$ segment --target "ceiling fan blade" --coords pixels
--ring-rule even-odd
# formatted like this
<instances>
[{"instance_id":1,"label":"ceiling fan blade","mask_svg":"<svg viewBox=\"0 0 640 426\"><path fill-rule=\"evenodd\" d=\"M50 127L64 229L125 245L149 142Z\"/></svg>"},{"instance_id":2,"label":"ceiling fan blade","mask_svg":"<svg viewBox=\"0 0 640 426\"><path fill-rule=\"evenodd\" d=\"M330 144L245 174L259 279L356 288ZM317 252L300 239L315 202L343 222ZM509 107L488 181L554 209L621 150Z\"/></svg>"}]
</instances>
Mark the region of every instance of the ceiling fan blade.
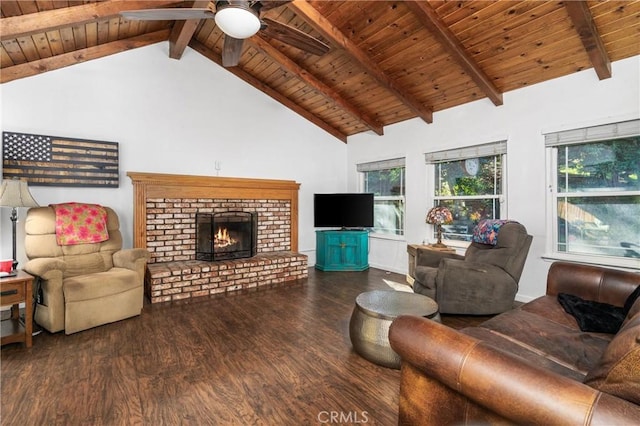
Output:
<instances>
[{"instance_id":1,"label":"ceiling fan blade","mask_svg":"<svg viewBox=\"0 0 640 426\"><path fill-rule=\"evenodd\" d=\"M328 52L330 48L328 45L313 37L297 29L267 18L262 18L267 27L261 31L266 35L309 53L320 56Z\"/></svg>"},{"instance_id":2,"label":"ceiling fan blade","mask_svg":"<svg viewBox=\"0 0 640 426\"><path fill-rule=\"evenodd\" d=\"M261 11L263 12L269 10L274 9L283 5L291 2L293 0L281 0L283 1L273 0L275 1L262 0L261 2L260 0L261 7Z\"/></svg>"},{"instance_id":3,"label":"ceiling fan blade","mask_svg":"<svg viewBox=\"0 0 640 426\"><path fill-rule=\"evenodd\" d=\"M149 9L126 11L120 12L120 15L125 18L131 20L179 20L202 19L209 19L214 18L215 14L213 11L207 8L167 8L163 9Z\"/></svg>"},{"instance_id":4,"label":"ceiling fan blade","mask_svg":"<svg viewBox=\"0 0 640 426\"><path fill-rule=\"evenodd\" d=\"M222 52L222 62L224 67L233 67L238 65L242 52L242 48L244 40L242 39L237 39L225 34Z\"/></svg>"}]
</instances>

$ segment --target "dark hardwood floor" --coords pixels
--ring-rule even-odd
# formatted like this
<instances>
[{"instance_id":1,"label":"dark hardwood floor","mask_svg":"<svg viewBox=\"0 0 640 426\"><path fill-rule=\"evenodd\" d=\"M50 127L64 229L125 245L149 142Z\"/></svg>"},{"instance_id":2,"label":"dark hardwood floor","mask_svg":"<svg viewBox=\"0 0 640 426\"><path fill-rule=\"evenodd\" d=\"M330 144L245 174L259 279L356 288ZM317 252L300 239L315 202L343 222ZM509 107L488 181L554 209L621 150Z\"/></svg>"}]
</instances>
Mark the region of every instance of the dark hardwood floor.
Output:
<instances>
[{"instance_id":1,"label":"dark hardwood floor","mask_svg":"<svg viewBox=\"0 0 640 426\"><path fill-rule=\"evenodd\" d=\"M240 425L297 425L351 423L390 425L397 424L399 371L374 365L353 352L348 335L348 325L356 296L361 292L405 283L404 276L373 269L363 272L322 272L310 269L310 279L278 287L211 298L200 298L178 303L146 305L141 316L71 335L42 333L34 337L33 348L27 349L21 344L4 345L1 351L1 425L166 425L191 424ZM443 323L457 328L477 323L487 318L443 316Z\"/></svg>"}]
</instances>

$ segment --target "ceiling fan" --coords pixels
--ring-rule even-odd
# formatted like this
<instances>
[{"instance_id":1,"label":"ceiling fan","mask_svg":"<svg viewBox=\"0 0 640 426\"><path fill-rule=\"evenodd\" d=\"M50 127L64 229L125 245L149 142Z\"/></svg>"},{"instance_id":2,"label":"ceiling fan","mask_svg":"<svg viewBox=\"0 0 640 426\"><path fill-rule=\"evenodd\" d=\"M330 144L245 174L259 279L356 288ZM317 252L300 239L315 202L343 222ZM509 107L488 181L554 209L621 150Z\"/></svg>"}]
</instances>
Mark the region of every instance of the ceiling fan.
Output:
<instances>
[{"instance_id":1,"label":"ceiling fan","mask_svg":"<svg viewBox=\"0 0 640 426\"><path fill-rule=\"evenodd\" d=\"M321 41L295 28L261 16L261 13L281 6L292 0L272 1L262 0L258 1L236 0L210 2L207 8L171 8L124 11L119 14L125 18L132 20L173 20L214 19L216 24L225 35L222 53L223 67L237 66L241 55L244 39L248 38L260 31L265 35L283 42L306 52L320 56L328 52L329 46Z\"/></svg>"}]
</instances>

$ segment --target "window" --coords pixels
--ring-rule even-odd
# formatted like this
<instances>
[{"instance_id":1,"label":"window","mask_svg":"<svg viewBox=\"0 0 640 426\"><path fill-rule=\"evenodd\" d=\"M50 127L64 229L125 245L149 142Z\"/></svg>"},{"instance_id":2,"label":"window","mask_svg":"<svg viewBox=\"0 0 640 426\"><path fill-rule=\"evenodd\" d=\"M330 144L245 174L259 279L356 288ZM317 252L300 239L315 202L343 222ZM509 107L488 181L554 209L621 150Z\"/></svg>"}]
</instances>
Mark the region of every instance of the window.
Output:
<instances>
[{"instance_id":1,"label":"window","mask_svg":"<svg viewBox=\"0 0 640 426\"><path fill-rule=\"evenodd\" d=\"M603 256L613 258L640 258L640 119L625 122L549 134L545 135L545 143L550 152L551 175L550 190L553 252L579 256Z\"/></svg>"},{"instance_id":2,"label":"window","mask_svg":"<svg viewBox=\"0 0 640 426\"><path fill-rule=\"evenodd\" d=\"M374 225L373 232L390 235L404 235L405 199L405 158L358 164L357 171L362 173L363 192L374 194Z\"/></svg>"},{"instance_id":3,"label":"window","mask_svg":"<svg viewBox=\"0 0 640 426\"><path fill-rule=\"evenodd\" d=\"M426 162L434 166L434 206L440 205L449 208L453 215L453 223L443 226L443 238L449 240L470 241L474 226L482 219L492 219L501 217L501 206L504 201L503 197L505 193L503 180L504 156L506 152L506 141L493 143L446 151L442 151L426 154Z\"/></svg>"}]
</instances>

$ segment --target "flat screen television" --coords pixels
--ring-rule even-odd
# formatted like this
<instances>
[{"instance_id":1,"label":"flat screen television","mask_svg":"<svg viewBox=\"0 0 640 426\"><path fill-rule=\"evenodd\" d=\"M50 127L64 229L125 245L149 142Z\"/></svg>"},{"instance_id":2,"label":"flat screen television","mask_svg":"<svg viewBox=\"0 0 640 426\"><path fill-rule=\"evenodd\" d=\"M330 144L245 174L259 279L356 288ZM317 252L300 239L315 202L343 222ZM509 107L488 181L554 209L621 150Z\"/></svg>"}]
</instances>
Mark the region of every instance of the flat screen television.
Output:
<instances>
[{"instance_id":1,"label":"flat screen television","mask_svg":"<svg viewBox=\"0 0 640 426\"><path fill-rule=\"evenodd\" d=\"M370 228L374 226L374 197L372 193L327 193L327 194L314 194L314 226L317 228L325 227L336 228Z\"/></svg>"}]
</instances>

